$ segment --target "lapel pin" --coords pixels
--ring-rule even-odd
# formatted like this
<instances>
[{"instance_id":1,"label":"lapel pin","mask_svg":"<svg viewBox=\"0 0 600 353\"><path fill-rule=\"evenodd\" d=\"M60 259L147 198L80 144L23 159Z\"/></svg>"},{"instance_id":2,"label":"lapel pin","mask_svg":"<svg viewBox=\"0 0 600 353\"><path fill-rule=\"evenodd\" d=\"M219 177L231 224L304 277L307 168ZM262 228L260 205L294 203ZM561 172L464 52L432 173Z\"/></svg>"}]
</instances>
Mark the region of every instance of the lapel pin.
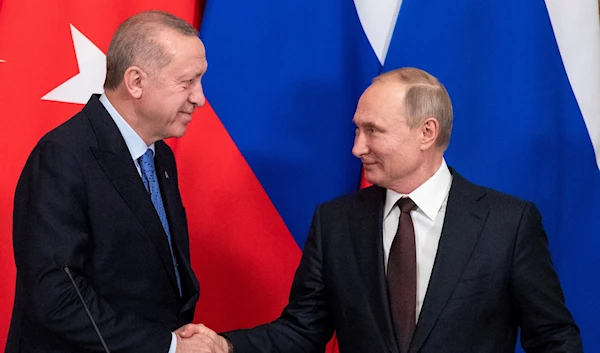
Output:
<instances>
[{"instance_id":1,"label":"lapel pin","mask_svg":"<svg viewBox=\"0 0 600 353\"><path fill-rule=\"evenodd\" d=\"M169 179L169 176L166 170L164 173L166 179Z\"/></svg>"}]
</instances>

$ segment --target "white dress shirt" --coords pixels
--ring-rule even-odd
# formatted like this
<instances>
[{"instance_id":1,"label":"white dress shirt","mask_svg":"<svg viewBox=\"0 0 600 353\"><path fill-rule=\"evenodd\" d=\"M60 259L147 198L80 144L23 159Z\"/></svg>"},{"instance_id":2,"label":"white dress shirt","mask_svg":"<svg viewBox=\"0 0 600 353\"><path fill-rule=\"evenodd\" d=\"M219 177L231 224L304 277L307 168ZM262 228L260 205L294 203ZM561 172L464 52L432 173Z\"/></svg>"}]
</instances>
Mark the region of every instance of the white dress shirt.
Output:
<instances>
[{"instance_id":1,"label":"white dress shirt","mask_svg":"<svg viewBox=\"0 0 600 353\"><path fill-rule=\"evenodd\" d=\"M444 159L436 173L424 183L408 195L400 194L387 188L383 217L383 236L384 258L386 273L390 250L399 225L400 210L395 203L402 197L408 196L416 203L417 209L411 212L415 233L417 280L416 322L417 321L423 304L436 255L446 212L447 200L452 180L452 176Z\"/></svg>"},{"instance_id":2,"label":"white dress shirt","mask_svg":"<svg viewBox=\"0 0 600 353\"><path fill-rule=\"evenodd\" d=\"M117 126L121 135L124 139L137 170L141 178L141 171L138 160L147 150L149 147L155 153L155 147L154 143L149 146L147 146L145 142L116 110L109 101L105 94L102 94L99 99Z\"/></svg>"},{"instance_id":3,"label":"white dress shirt","mask_svg":"<svg viewBox=\"0 0 600 353\"><path fill-rule=\"evenodd\" d=\"M99 100L105 108L117 126L120 133L124 139L131 156L133 162L141 179L141 171L138 159L146 152L148 148L152 149L153 153L155 152L155 147L154 143L148 147L145 142L115 109L104 93L100 96ZM172 333L172 338L170 347L168 353L175 353L177 346L176 334Z\"/></svg>"}]
</instances>

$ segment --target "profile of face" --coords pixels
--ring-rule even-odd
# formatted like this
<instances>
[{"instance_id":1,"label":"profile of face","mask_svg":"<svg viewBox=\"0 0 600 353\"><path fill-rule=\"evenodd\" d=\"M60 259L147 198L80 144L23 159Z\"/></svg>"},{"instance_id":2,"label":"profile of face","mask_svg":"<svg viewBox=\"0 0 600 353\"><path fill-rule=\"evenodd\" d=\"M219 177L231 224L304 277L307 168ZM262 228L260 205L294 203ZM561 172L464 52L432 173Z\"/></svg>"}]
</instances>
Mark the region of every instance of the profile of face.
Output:
<instances>
[{"instance_id":1,"label":"profile of face","mask_svg":"<svg viewBox=\"0 0 600 353\"><path fill-rule=\"evenodd\" d=\"M424 136L422 126L410 128L406 120L404 102L405 88L402 84L393 82L375 82L364 92L359 101L353 120L356 126L356 134L352 153L362 161L365 178L371 183L385 188L389 188L402 193L409 193L402 188L418 173L423 161Z\"/></svg>"},{"instance_id":2,"label":"profile of face","mask_svg":"<svg viewBox=\"0 0 600 353\"><path fill-rule=\"evenodd\" d=\"M201 80L207 69L207 63L204 45L197 36L186 36L167 30L162 32L157 39L171 58L169 64L155 72L145 72L141 77L140 83L141 93L137 103L138 114L143 121L147 135L151 141L155 141L171 137L180 137L185 134L187 124L191 122L195 108L203 106L205 101Z\"/></svg>"}]
</instances>

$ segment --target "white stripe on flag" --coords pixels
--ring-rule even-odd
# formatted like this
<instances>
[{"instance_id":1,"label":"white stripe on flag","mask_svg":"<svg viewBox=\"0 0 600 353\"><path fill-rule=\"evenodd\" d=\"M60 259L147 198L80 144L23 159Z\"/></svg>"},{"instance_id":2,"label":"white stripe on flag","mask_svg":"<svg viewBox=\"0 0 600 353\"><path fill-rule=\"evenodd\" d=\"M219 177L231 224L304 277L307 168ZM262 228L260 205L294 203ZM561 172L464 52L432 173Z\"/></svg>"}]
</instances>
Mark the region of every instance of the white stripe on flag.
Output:
<instances>
[{"instance_id":1,"label":"white stripe on flag","mask_svg":"<svg viewBox=\"0 0 600 353\"><path fill-rule=\"evenodd\" d=\"M595 151L597 165L600 170L600 30L599 5L597 0L546 0L546 4L550 17L565 69L582 114Z\"/></svg>"},{"instance_id":2,"label":"white stripe on flag","mask_svg":"<svg viewBox=\"0 0 600 353\"><path fill-rule=\"evenodd\" d=\"M393 33L402 0L354 0L355 5L362 27L377 57L383 66Z\"/></svg>"}]
</instances>

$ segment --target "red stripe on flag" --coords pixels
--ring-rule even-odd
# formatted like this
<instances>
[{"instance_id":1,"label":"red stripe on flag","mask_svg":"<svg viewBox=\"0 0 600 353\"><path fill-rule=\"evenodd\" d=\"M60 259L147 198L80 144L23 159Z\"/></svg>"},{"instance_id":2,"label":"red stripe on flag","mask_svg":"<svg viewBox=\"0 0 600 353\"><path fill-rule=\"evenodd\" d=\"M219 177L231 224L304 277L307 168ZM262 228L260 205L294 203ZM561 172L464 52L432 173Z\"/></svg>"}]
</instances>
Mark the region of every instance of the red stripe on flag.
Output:
<instances>
[{"instance_id":1,"label":"red stripe on flag","mask_svg":"<svg viewBox=\"0 0 600 353\"><path fill-rule=\"evenodd\" d=\"M6 146L0 156L2 171L0 175L0 272L0 351L4 348L11 318L15 285L15 268L12 244L12 213L14 193L17 181L27 157L41 136L69 118L81 109L82 105L40 100L42 96L78 73L78 66L69 24L72 24L105 53L113 32L121 21L134 14L149 9L159 9L173 13L196 25L199 23L200 7L198 0L156 0L136 1L109 0L103 1L51 0L28 2L20 0L0 0L0 59L6 62L0 62L0 108L2 123L0 139Z\"/></svg>"},{"instance_id":2,"label":"red stripe on flag","mask_svg":"<svg viewBox=\"0 0 600 353\"><path fill-rule=\"evenodd\" d=\"M212 108L208 103L195 114L186 134L174 144L178 166L180 188L189 223L192 263L201 285L201 297L196 310L196 320L217 331L254 326L277 318L286 304L294 273L300 259L301 251L265 191Z\"/></svg>"},{"instance_id":3,"label":"red stripe on flag","mask_svg":"<svg viewBox=\"0 0 600 353\"><path fill-rule=\"evenodd\" d=\"M361 173L361 175L360 188L362 189L373 185L368 181L366 180L364 172L364 168Z\"/></svg>"}]
</instances>

